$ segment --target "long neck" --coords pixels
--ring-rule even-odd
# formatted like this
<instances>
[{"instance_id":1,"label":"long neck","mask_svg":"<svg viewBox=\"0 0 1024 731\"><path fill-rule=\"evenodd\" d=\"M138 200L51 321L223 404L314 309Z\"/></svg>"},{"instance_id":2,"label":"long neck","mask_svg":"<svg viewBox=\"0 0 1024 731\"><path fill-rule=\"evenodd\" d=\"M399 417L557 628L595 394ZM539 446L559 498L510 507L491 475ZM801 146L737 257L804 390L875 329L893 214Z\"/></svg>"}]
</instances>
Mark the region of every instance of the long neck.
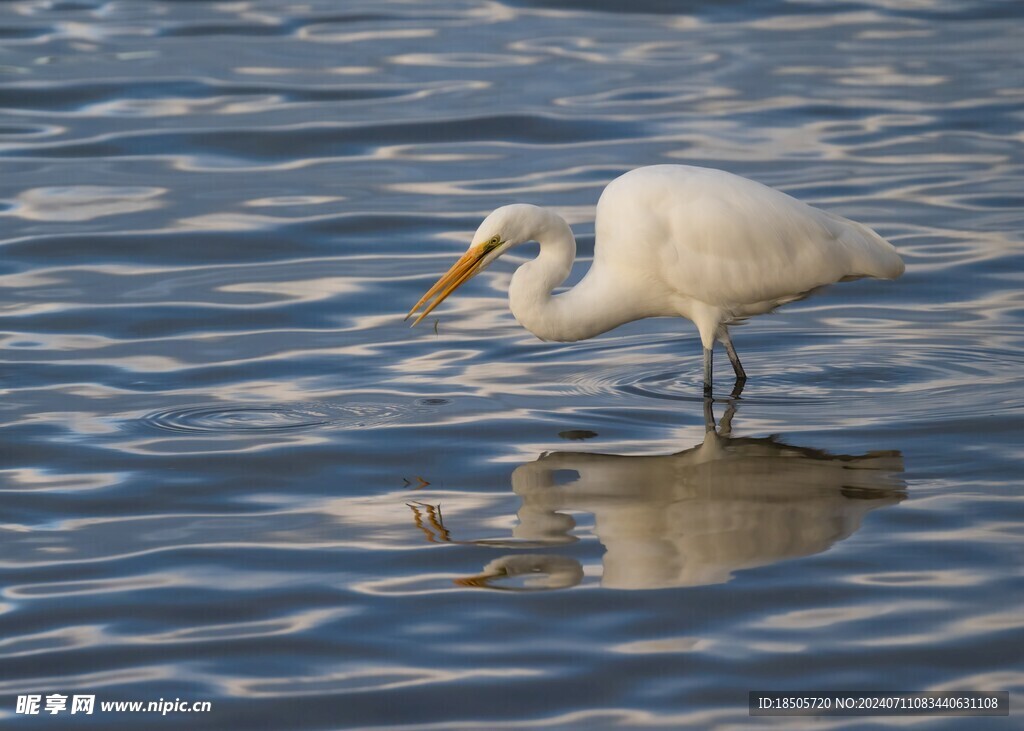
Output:
<instances>
[{"instance_id":1,"label":"long neck","mask_svg":"<svg viewBox=\"0 0 1024 731\"><path fill-rule=\"evenodd\" d=\"M513 314L520 324L542 340L570 342L588 338L613 328L632 318L621 319L610 304L614 299L614 293L606 291L592 271L575 287L556 296L552 294L554 289L563 283L570 273L576 255L576 241L569 226L560 216L544 210L531 238L540 244L540 253L535 259L520 266L513 275L509 289L509 303Z\"/></svg>"}]
</instances>

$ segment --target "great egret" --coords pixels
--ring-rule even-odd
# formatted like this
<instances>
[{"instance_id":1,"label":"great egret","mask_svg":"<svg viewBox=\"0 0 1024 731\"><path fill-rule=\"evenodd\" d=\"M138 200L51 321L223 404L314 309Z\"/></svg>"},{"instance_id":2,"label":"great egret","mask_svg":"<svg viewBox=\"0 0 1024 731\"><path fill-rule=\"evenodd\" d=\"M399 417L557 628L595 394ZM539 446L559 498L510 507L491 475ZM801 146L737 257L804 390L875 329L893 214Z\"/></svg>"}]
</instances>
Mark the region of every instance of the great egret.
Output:
<instances>
[{"instance_id":1,"label":"great egret","mask_svg":"<svg viewBox=\"0 0 1024 731\"><path fill-rule=\"evenodd\" d=\"M703 346L705 395L711 393L713 350L716 339L724 344L740 387L747 378L731 340L728 326L804 297L827 284L864 277L895 279L903 273L905 265L893 246L864 225L812 207L762 184L719 170L679 165L659 165L635 169L613 180L605 189L597 205L595 254L591 268L577 286L555 296L552 291L569 276L577 249L570 226L553 211L521 203L498 208L481 223L468 250L413 307L406 319L433 298L412 325L417 324L455 290L517 244L536 240L540 245L539 256L517 268L509 288L510 309L518 322L542 340L570 342L593 337L623 324L646 317L681 316L696 324Z\"/></svg>"}]
</instances>

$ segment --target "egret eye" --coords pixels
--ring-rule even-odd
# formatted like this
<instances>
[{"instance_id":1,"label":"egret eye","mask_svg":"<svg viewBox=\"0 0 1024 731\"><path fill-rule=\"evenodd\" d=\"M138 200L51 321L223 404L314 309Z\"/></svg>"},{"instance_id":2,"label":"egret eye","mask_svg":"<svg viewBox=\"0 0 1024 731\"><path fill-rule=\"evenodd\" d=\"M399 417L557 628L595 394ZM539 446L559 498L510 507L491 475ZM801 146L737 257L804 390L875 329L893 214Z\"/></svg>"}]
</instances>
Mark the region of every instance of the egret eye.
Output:
<instances>
[{"instance_id":1,"label":"egret eye","mask_svg":"<svg viewBox=\"0 0 1024 731\"><path fill-rule=\"evenodd\" d=\"M488 245L490 247L497 247L501 242L500 235L495 235L489 240Z\"/></svg>"}]
</instances>

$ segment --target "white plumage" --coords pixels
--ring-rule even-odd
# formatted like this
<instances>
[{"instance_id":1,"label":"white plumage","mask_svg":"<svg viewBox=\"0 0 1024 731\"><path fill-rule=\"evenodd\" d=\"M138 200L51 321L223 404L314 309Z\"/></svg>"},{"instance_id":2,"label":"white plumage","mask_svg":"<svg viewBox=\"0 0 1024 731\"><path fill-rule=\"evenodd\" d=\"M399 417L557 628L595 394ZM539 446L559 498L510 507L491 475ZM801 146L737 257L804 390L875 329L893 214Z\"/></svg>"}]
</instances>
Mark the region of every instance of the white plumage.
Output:
<instances>
[{"instance_id":1,"label":"white plumage","mask_svg":"<svg viewBox=\"0 0 1024 731\"><path fill-rule=\"evenodd\" d=\"M410 311L410 315L434 296L416 322L420 321L453 291L516 244L534 240L540 244L540 255L518 268L509 288L510 307L518 322L543 340L574 341L592 337L625 323L647 317L680 316L695 322L704 347L705 391L711 391L711 353L716 339L724 343L740 384L746 379L728 332L728 325L803 297L822 286L859 277L894 279L904 272L904 264L894 247L866 226L810 206L767 186L723 171L683 165L660 165L636 169L615 179L605 188L597 207L594 263L580 284L558 295L552 293L569 275L577 249L570 226L554 212L535 206L518 204L498 208L481 224L468 251Z\"/></svg>"}]
</instances>

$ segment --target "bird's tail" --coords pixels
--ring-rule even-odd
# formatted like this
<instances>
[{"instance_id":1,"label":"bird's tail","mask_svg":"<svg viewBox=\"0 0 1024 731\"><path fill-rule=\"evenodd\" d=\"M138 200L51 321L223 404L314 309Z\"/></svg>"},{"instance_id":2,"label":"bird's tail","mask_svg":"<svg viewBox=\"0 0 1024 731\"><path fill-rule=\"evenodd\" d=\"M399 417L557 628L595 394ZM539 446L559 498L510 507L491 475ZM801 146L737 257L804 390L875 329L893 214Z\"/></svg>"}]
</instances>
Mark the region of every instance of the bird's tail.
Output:
<instances>
[{"instance_id":1,"label":"bird's tail","mask_svg":"<svg viewBox=\"0 0 1024 731\"><path fill-rule=\"evenodd\" d=\"M883 279L896 279L905 272L905 264L894 246L867 226L843 218L844 225L838 238L851 254L853 273L849 278L856 278L866 276Z\"/></svg>"}]
</instances>

